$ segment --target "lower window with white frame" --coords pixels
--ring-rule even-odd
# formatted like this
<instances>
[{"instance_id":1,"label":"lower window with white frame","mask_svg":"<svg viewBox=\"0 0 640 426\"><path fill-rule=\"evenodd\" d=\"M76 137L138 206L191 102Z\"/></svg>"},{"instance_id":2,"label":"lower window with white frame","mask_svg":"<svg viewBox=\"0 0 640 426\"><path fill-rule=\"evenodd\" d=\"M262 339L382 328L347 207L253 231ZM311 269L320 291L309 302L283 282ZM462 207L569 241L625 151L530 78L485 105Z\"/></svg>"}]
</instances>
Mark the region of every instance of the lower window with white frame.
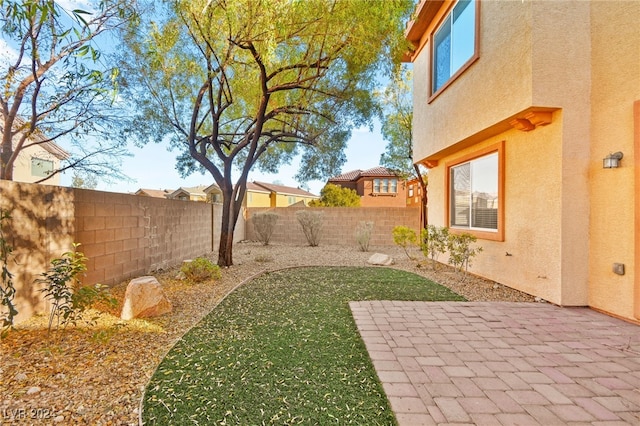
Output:
<instances>
[{"instance_id":1,"label":"lower window with white frame","mask_svg":"<svg viewBox=\"0 0 640 426\"><path fill-rule=\"evenodd\" d=\"M466 228L470 230L491 231L498 231L499 193L499 152L493 152L449 167L449 223L452 228Z\"/></svg>"}]
</instances>

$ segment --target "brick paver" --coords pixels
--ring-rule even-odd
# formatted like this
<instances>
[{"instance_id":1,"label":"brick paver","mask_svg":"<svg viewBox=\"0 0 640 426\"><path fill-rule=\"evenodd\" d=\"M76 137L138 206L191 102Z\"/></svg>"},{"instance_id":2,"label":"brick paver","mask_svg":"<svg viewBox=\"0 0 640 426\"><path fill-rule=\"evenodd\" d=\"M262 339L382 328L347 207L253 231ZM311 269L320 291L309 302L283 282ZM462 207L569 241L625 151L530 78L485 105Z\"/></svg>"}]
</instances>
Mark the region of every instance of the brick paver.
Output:
<instances>
[{"instance_id":1,"label":"brick paver","mask_svg":"<svg viewBox=\"0 0 640 426\"><path fill-rule=\"evenodd\" d=\"M596 312L587 308L561 308L548 304L469 302L424 302L370 301L350 303L352 313L400 426L451 424L526 425L570 424L615 425L640 425L640 327Z\"/></svg>"}]
</instances>

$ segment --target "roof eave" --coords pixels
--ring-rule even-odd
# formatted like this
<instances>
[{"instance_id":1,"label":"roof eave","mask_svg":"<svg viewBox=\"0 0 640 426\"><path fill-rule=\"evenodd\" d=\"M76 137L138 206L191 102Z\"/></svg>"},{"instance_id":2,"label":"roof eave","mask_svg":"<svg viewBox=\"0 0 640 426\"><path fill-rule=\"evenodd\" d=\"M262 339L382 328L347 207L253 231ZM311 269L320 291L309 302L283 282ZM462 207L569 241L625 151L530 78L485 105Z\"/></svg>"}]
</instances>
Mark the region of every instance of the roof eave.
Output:
<instances>
[{"instance_id":1,"label":"roof eave","mask_svg":"<svg viewBox=\"0 0 640 426\"><path fill-rule=\"evenodd\" d=\"M414 14L415 18L408 22L405 32L405 38L416 48L418 48L421 40L428 27L445 1L443 0L421 0L417 7ZM406 52L403 57L403 62L411 62L413 58L413 52Z\"/></svg>"}]
</instances>

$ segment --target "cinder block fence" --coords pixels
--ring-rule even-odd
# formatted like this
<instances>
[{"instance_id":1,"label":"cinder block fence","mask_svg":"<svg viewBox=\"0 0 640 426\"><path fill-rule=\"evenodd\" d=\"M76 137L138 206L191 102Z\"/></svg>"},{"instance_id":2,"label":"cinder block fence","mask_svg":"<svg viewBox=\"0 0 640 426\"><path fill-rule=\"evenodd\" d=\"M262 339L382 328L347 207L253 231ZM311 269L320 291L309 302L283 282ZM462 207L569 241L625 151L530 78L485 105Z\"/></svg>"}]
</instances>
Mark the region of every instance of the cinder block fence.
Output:
<instances>
[{"instance_id":1,"label":"cinder block fence","mask_svg":"<svg viewBox=\"0 0 640 426\"><path fill-rule=\"evenodd\" d=\"M48 268L51 260L72 249L74 242L81 244L80 249L88 258L86 274L82 283L112 285L133 277L144 275L179 264L182 260L210 253L218 248L221 206L204 203L153 198L133 195L52 186L0 181L0 208L11 213L11 219L4 225L5 237L14 250L9 269L14 275L17 291L16 303L19 311L18 321L25 319L44 308L38 285L33 282ZM244 238L244 224L242 218L238 226L238 240Z\"/></svg>"},{"instance_id":2,"label":"cinder block fence","mask_svg":"<svg viewBox=\"0 0 640 426\"><path fill-rule=\"evenodd\" d=\"M279 216L271 241L275 243L285 243L299 245L305 245L307 242L301 227L296 218L296 212L305 209L322 213L322 229L320 241L320 245L338 245L357 246L356 229L360 222L373 222L373 230L370 241L371 246L385 246L394 244L392 231L395 226L407 226L419 233L420 225L420 208L408 208L386 207L375 208L371 207L363 208L325 208L284 207L280 208L247 208L246 235L246 240L258 240L251 218L257 213L269 210L274 212Z\"/></svg>"}]
</instances>

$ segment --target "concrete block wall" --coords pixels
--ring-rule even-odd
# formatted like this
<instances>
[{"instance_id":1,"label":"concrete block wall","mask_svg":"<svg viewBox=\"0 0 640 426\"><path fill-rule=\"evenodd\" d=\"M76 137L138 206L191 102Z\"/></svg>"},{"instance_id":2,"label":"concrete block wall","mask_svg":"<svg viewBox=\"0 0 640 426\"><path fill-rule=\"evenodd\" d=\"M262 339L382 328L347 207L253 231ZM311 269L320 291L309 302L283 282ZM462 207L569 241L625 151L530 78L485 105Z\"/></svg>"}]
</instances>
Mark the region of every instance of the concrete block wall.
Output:
<instances>
[{"instance_id":1,"label":"concrete block wall","mask_svg":"<svg viewBox=\"0 0 640 426\"><path fill-rule=\"evenodd\" d=\"M123 280L175 266L185 259L207 254L212 251L213 206L211 204L177 200L168 200L124 194L76 189L74 203L76 211L76 241L82 244L81 249L88 258L88 272L85 278L86 283L99 283L113 285Z\"/></svg>"},{"instance_id":2,"label":"concrete block wall","mask_svg":"<svg viewBox=\"0 0 640 426\"><path fill-rule=\"evenodd\" d=\"M11 218L4 222L2 229L5 241L14 249L6 267L13 276L16 295L13 301L19 312L18 319L26 319L45 308L40 287L35 281L49 268L52 259L71 249L74 241L75 224L73 202L73 190L54 186L18 183L0 180L0 209L10 214Z\"/></svg>"},{"instance_id":3,"label":"concrete block wall","mask_svg":"<svg viewBox=\"0 0 640 426\"><path fill-rule=\"evenodd\" d=\"M279 217L271 241L277 243L304 245L308 244L301 227L296 218L296 212L302 210L322 212L323 216L323 224L320 241L320 245L340 245L357 246L356 229L359 223L370 221L374 223L373 230L370 241L370 246L394 245L392 231L395 226L407 226L419 233L420 227L420 208L395 207L365 208L306 208L286 207L284 208L247 208L246 235L246 240L258 240L251 218L254 214L268 210L276 213Z\"/></svg>"},{"instance_id":4,"label":"concrete block wall","mask_svg":"<svg viewBox=\"0 0 640 426\"><path fill-rule=\"evenodd\" d=\"M73 249L73 242L81 244L79 249L88 258L86 275L82 279L83 284L91 285L97 283L113 285L133 277L144 275L179 264L185 259L210 254L218 248L222 206L190 201L169 200L116 193L5 181L0 180L0 209L10 212L12 217L3 227L5 239L15 249L9 265L17 291L15 302L19 312L17 323L47 309L35 280L50 266L51 260ZM236 242L244 238L244 217L240 217L236 230Z\"/></svg>"}]
</instances>

